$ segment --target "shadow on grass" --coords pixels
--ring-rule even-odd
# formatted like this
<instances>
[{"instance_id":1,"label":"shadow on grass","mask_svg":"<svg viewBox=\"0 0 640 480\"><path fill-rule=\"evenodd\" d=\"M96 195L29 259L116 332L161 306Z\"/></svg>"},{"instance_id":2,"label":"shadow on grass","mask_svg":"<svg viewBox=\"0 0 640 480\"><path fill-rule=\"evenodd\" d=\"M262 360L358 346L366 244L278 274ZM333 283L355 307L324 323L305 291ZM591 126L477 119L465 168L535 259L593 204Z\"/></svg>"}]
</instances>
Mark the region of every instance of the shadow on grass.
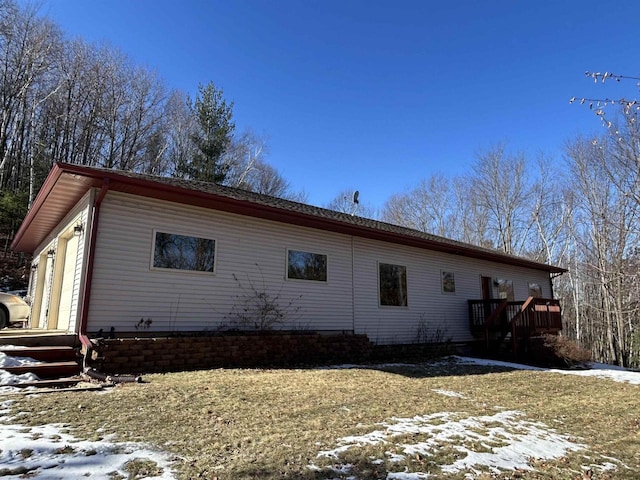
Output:
<instances>
[{"instance_id":1,"label":"shadow on grass","mask_svg":"<svg viewBox=\"0 0 640 480\"><path fill-rule=\"evenodd\" d=\"M459 376L482 375L515 371L517 369L505 366L483 365L476 365L456 362L455 359L444 358L425 362L417 362L379 363L355 365L340 365L321 367L315 367L330 370L337 369L360 369L375 370L404 376L410 378L429 378L453 376Z\"/></svg>"}]
</instances>

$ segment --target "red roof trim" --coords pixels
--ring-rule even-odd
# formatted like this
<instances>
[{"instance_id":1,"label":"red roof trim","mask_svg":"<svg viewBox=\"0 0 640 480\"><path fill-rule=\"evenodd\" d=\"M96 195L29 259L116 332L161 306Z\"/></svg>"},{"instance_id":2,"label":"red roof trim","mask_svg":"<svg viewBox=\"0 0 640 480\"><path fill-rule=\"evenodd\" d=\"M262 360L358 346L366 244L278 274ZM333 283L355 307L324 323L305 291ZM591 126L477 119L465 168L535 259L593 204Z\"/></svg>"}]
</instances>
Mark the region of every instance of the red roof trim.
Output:
<instances>
[{"instance_id":1,"label":"red roof trim","mask_svg":"<svg viewBox=\"0 0 640 480\"><path fill-rule=\"evenodd\" d=\"M175 185L167 184L143 178L130 177L111 170L97 170L73 164L56 164L46 181L12 243L12 248L17 245L28 226L34 219L62 172L100 180L111 179L110 191L126 191L125 186L137 188L136 194L168 201L196 206L307 227L331 231L339 233L394 243L479 259L483 259L510 265L519 266L556 273L566 272L566 269L521 258L504 255L500 253L477 249L472 246L443 242L377 229L372 227L347 223L336 219L326 218L275 206L261 204ZM88 182L87 190L93 186Z\"/></svg>"},{"instance_id":2,"label":"red roof trim","mask_svg":"<svg viewBox=\"0 0 640 480\"><path fill-rule=\"evenodd\" d=\"M63 172L63 170L59 164L55 164L45 181L17 232L11 244L11 249L14 250L24 235L29 226L33 221L42 207Z\"/></svg>"}]
</instances>

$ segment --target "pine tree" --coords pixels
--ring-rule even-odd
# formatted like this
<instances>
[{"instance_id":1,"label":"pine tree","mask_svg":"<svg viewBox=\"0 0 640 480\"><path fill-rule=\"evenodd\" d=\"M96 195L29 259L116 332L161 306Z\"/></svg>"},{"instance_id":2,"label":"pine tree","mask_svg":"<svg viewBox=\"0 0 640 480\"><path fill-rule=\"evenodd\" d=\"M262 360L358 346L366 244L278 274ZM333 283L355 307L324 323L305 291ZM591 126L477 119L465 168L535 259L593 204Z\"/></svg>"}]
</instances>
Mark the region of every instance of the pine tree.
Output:
<instances>
[{"instance_id":1,"label":"pine tree","mask_svg":"<svg viewBox=\"0 0 640 480\"><path fill-rule=\"evenodd\" d=\"M192 135L192 140L195 147L195 151L189 162L181 164L178 170L179 176L191 179L216 183L223 183L230 167L223 161L223 157L232 142L235 125L233 118L233 102L227 103L223 96L223 90L216 88L215 83L211 82L205 86L200 85L198 94L191 108L194 117L196 121L196 129Z\"/></svg>"}]
</instances>

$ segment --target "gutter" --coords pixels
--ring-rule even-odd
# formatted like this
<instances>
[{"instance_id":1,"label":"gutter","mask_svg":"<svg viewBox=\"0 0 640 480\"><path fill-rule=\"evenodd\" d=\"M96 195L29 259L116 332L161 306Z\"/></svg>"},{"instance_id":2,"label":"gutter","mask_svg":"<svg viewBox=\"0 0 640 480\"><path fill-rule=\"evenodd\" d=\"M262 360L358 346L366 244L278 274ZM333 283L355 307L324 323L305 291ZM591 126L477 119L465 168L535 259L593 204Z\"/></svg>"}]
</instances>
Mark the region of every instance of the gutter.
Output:
<instances>
[{"instance_id":1,"label":"gutter","mask_svg":"<svg viewBox=\"0 0 640 480\"><path fill-rule=\"evenodd\" d=\"M25 234L28 227L44 205L53 188L62 174L64 170L56 163L53 167L51 172L46 179L37 196L28 211L23 221L17 231L11 244L11 249L16 251L17 246Z\"/></svg>"},{"instance_id":2,"label":"gutter","mask_svg":"<svg viewBox=\"0 0 640 480\"><path fill-rule=\"evenodd\" d=\"M104 177L101 189L94 201L92 219L90 233L90 240L86 271L86 276L82 293L82 306L79 329L79 339L85 351L85 359L89 352L92 348L92 344L87 335L88 316L91 293L92 280L94 267L94 261L101 205L109 189L110 183L110 178Z\"/></svg>"}]
</instances>

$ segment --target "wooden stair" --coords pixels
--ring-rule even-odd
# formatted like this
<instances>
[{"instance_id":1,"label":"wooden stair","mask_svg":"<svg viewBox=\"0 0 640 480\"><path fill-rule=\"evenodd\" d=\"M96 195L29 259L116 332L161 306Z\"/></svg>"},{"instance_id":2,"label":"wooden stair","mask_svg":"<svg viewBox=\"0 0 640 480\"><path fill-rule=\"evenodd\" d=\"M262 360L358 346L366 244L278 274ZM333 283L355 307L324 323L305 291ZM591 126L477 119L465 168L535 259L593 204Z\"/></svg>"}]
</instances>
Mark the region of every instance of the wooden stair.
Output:
<instances>
[{"instance_id":1,"label":"wooden stair","mask_svg":"<svg viewBox=\"0 0 640 480\"><path fill-rule=\"evenodd\" d=\"M35 374L41 380L27 384L14 385L19 387L36 386L53 387L57 381L60 385L68 386L81 380L81 360L77 351L71 346L32 346L4 347L0 345L0 352L12 357L28 357L39 361L39 363L3 367L2 369L15 375L30 373Z\"/></svg>"}]
</instances>

